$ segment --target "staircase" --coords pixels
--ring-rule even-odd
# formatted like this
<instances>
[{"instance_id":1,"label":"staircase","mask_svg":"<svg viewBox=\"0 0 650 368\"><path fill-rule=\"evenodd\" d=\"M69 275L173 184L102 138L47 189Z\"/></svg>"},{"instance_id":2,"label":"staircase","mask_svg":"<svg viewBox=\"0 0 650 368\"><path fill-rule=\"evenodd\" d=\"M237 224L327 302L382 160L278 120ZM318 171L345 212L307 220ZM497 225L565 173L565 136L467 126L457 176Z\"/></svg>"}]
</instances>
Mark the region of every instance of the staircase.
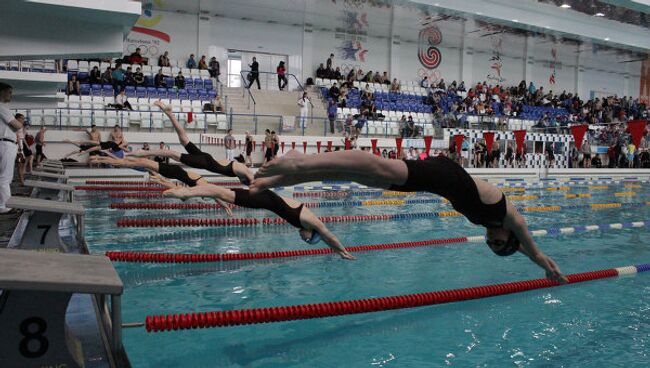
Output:
<instances>
[{"instance_id":1,"label":"staircase","mask_svg":"<svg viewBox=\"0 0 650 368\"><path fill-rule=\"evenodd\" d=\"M302 91L281 91L250 89L256 104L251 101L246 90L242 96L242 87L224 87L222 99L227 106L228 113L233 112L233 127L236 133L247 131L254 132L255 126L252 115L257 113L257 132L262 133L264 129L279 130L281 125L280 116L300 116L300 108L296 102L302 97ZM314 122L308 123L305 131L305 135L323 135L323 122L327 117L326 107L316 88L306 88L313 105L312 109ZM297 133L299 130L299 117L296 122Z\"/></svg>"}]
</instances>

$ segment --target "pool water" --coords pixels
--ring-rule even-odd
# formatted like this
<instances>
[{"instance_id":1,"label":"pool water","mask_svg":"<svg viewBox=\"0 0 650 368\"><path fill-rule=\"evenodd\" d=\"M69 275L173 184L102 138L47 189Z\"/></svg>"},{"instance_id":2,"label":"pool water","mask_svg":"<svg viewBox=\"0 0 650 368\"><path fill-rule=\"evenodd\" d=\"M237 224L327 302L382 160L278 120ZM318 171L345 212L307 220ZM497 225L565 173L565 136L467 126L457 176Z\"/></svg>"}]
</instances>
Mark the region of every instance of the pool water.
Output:
<instances>
[{"instance_id":1,"label":"pool water","mask_svg":"<svg viewBox=\"0 0 650 368\"><path fill-rule=\"evenodd\" d=\"M546 367L604 366L648 367L650 348L650 275L640 274L506 296L413 309L281 323L148 334L143 327L124 331L125 347L134 367L489 367L520 366ZM484 243L463 243L450 245L357 253L357 261L345 261L333 255L294 258L260 262L230 262L210 264L170 265L115 263L124 282L123 313L124 322L140 322L151 315L291 305L388 296L468 287L544 277L544 271L520 254L504 258L493 255ZM199 253L252 252L299 249L306 247L294 229L287 225L219 228L117 228L116 219L123 217L179 218L211 216L224 217L223 212L118 210L108 209L109 201L117 201L100 192L82 192L78 197L87 208L86 236L91 252L100 253L110 250ZM536 238L539 246L568 274L650 262L650 229L646 228L598 231ZM346 246L480 235L484 232L461 217L328 224ZM598 210L565 210L553 212L529 212L525 214L531 229L650 220L650 205ZM511 195L544 195L542 199L513 202L517 207L621 202L633 203L650 201L647 184L638 190L611 184L607 190L572 187L570 193L593 193L591 198L564 199L565 192L531 189ZM378 206L311 209L319 215L386 214L452 210L448 204L417 204L404 206ZM274 217L270 213L258 210L234 209L235 217ZM300 198L304 201L331 201L345 198ZM615 197L613 193L635 191L634 197ZM149 201L174 202L168 199L145 199ZM438 198L429 194L412 198ZM144 199L120 199L131 203ZM290 190L279 193L291 197Z\"/></svg>"}]
</instances>

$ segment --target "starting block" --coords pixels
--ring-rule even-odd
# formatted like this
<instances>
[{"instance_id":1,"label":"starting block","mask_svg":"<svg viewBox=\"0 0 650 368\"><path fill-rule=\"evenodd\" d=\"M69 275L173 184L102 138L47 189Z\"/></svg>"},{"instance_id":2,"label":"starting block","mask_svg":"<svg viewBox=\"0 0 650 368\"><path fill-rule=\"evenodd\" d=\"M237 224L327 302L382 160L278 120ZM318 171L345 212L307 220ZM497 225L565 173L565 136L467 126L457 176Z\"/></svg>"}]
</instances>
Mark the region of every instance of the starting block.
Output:
<instances>
[{"instance_id":1,"label":"starting block","mask_svg":"<svg viewBox=\"0 0 650 368\"><path fill-rule=\"evenodd\" d=\"M55 181L62 179L67 180L68 176L64 174L60 174L42 171L32 171L31 175L39 177L48 179L52 179Z\"/></svg>"},{"instance_id":2,"label":"starting block","mask_svg":"<svg viewBox=\"0 0 650 368\"><path fill-rule=\"evenodd\" d=\"M109 259L104 256L31 252L22 250L0 249L0 330L0 367L64 367L68 368L84 366L83 346L79 340L70 332L65 319L69 301L73 293L92 294L103 297L111 295L111 343L114 351L122 351L121 334L121 295L123 291L123 285Z\"/></svg>"},{"instance_id":3,"label":"starting block","mask_svg":"<svg viewBox=\"0 0 650 368\"><path fill-rule=\"evenodd\" d=\"M66 247L59 235L59 225L62 215L67 214L72 215L76 218L77 233L79 237L83 237L85 211L82 205L78 203L62 202L54 200L39 199L15 196L10 198L7 203L7 207L33 211L29 218L22 238L18 247L21 249L27 249L43 251L67 251Z\"/></svg>"},{"instance_id":4,"label":"starting block","mask_svg":"<svg viewBox=\"0 0 650 368\"><path fill-rule=\"evenodd\" d=\"M43 181L25 180L25 186L31 187L39 189L39 199L57 199L59 192L64 192L68 197L68 201L71 202L73 201L74 186L66 184L54 182Z\"/></svg>"}]
</instances>

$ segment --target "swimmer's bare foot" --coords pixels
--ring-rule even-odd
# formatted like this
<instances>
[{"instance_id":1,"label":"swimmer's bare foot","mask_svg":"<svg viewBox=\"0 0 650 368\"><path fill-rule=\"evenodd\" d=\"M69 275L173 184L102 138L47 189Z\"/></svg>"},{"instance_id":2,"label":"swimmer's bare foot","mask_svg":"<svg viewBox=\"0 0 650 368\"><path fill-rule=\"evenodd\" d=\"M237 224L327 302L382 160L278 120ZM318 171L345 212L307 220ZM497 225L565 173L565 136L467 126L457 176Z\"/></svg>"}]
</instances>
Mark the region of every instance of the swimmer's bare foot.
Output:
<instances>
[{"instance_id":1,"label":"swimmer's bare foot","mask_svg":"<svg viewBox=\"0 0 650 368\"><path fill-rule=\"evenodd\" d=\"M180 186L175 188L167 190L163 192L163 196L166 197L178 198L184 200L185 200L191 197L191 193L188 187L180 187Z\"/></svg>"},{"instance_id":2,"label":"swimmer's bare foot","mask_svg":"<svg viewBox=\"0 0 650 368\"><path fill-rule=\"evenodd\" d=\"M288 174L292 174L297 173L298 166L299 160L305 156L295 150L291 150L281 158L270 161L266 163L259 169L255 175L256 178L261 178L274 176L279 175Z\"/></svg>"},{"instance_id":3,"label":"swimmer's bare foot","mask_svg":"<svg viewBox=\"0 0 650 368\"><path fill-rule=\"evenodd\" d=\"M133 151L129 152L125 152L125 156L140 157L146 156L145 155L146 151L141 149L140 149Z\"/></svg>"},{"instance_id":4,"label":"swimmer's bare foot","mask_svg":"<svg viewBox=\"0 0 650 368\"><path fill-rule=\"evenodd\" d=\"M258 194L268 189L280 186L287 185L288 179L286 176L280 175L269 177L256 177L252 182L249 188L251 194Z\"/></svg>"},{"instance_id":5,"label":"swimmer's bare foot","mask_svg":"<svg viewBox=\"0 0 650 368\"><path fill-rule=\"evenodd\" d=\"M244 165L238 162L234 162L233 165L233 170L235 174L244 185L250 186L254 179L254 176L250 170Z\"/></svg>"}]
</instances>

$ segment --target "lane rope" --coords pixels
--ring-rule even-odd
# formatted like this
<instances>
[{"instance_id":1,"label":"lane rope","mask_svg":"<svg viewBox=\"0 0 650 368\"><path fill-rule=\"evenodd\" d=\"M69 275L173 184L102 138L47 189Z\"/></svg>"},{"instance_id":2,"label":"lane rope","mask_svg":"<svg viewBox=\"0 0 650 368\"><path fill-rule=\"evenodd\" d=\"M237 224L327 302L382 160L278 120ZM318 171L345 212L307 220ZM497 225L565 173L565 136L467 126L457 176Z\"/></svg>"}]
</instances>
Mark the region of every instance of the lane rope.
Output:
<instances>
[{"instance_id":1,"label":"lane rope","mask_svg":"<svg viewBox=\"0 0 650 368\"><path fill-rule=\"evenodd\" d=\"M528 280L482 286L405 295L334 302L235 310L186 313L146 316L144 326L147 332L157 332L204 328L224 327L255 324L280 322L320 318L412 308L492 297L560 286L558 282L545 279ZM650 263L635 265L567 275L568 284L572 284L627 275L632 275L650 270Z\"/></svg>"},{"instance_id":2,"label":"lane rope","mask_svg":"<svg viewBox=\"0 0 650 368\"><path fill-rule=\"evenodd\" d=\"M117 220L117 227L203 227L226 226L251 226L260 224L265 225L280 225L287 224L286 220L278 217L252 218L128 218L122 217ZM458 211L442 211L440 212L422 212L391 214L369 215L322 216L318 218L324 223L347 222L386 221L397 220L463 216ZM645 202L616 203L603 203L580 205L574 205L562 206L558 205L534 207L529 207L517 208L522 212L546 212L581 209L596 210L602 209L619 208L638 207L650 205L650 201Z\"/></svg>"},{"instance_id":3,"label":"lane rope","mask_svg":"<svg viewBox=\"0 0 650 368\"><path fill-rule=\"evenodd\" d=\"M319 248L317 249L305 249L285 251L241 253L215 253L207 254L185 253L161 253L125 251L108 251L104 254L114 262L163 263L201 263L250 260L284 258L330 254L335 253L329 248ZM473 243L486 241L484 234L474 236L464 236L452 238L392 243L345 247L350 252L358 252L443 245L461 243ZM530 231L531 235L535 237L564 234L580 233L600 230L638 228L650 225L650 220L642 221L568 227L555 227Z\"/></svg>"}]
</instances>

